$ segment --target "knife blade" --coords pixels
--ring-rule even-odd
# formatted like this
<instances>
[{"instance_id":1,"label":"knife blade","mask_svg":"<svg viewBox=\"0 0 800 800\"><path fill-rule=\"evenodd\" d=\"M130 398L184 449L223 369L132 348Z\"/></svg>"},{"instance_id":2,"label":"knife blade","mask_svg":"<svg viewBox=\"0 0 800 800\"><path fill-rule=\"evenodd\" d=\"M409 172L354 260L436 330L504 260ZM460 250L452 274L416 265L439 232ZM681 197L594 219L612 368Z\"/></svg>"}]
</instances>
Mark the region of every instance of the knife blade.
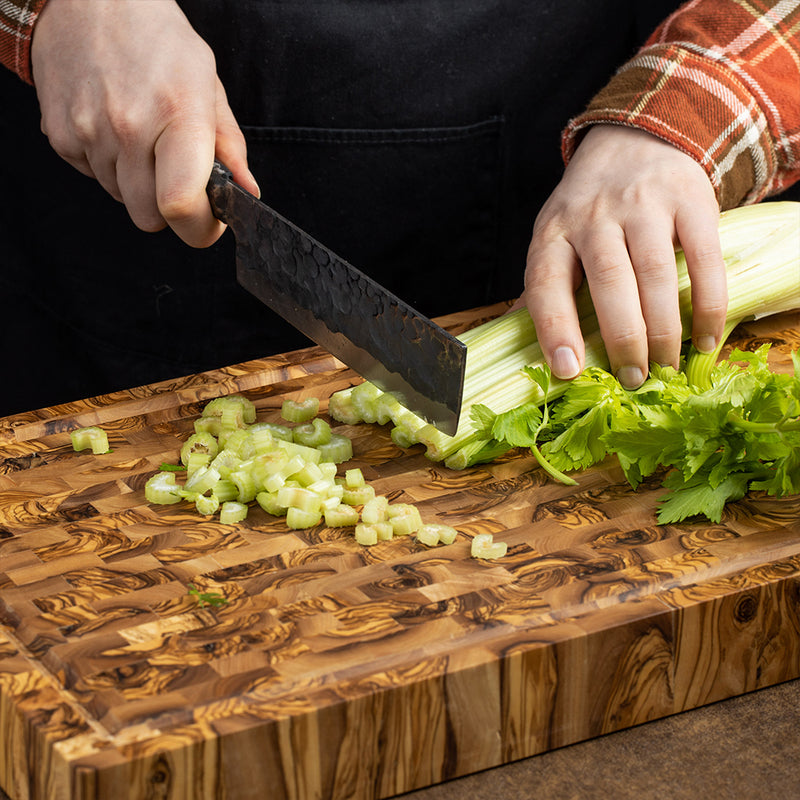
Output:
<instances>
[{"instance_id":1,"label":"knife blade","mask_svg":"<svg viewBox=\"0 0 800 800\"><path fill-rule=\"evenodd\" d=\"M467 346L234 182L228 168L216 161L206 189L215 215L230 227L236 239L236 273L238 282L276 313L366 379L394 396L406 407L451 436L455 433L460 415Z\"/></svg>"}]
</instances>

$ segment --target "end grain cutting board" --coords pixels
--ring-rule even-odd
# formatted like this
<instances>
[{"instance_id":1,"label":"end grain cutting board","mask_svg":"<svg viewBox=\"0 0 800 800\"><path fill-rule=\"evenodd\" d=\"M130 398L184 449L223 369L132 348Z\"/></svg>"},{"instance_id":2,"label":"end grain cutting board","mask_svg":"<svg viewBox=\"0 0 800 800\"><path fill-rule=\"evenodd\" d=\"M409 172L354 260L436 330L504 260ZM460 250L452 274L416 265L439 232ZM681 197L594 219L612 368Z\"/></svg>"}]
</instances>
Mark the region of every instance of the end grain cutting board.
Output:
<instances>
[{"instance_id":1,"label":"end grain cutting board","mask_svg":"<svg viewBox=\"0 0 800 800\"><path fill-rule=\"evenodd\" d=\"M152 507L145 502L142 486L162 461L174 461L205 401L224 394L243 393L255 402L261 419L276 420L284 397L328 396L355 377L325 352L315 348L179 380L0 420L0 785L15 800L30 798L181 798L380 798L407 791L800 676L800 497L749 496L727 508L721 523L655 524L656 482L632 491L613 462L580 474L577 488L553 484L524 452L490 465L455 473L429 461L419 449L400 451L377 425L344 430L354 436L355 460L379 492L418 504L426 520L448 522L461 532L453 546L428 549L407 537L362 548L347 531L318 528L294 533L256 507L243 524L229 526L199 518L187 505ZM794 313L736 330L738 345L771 339L776 365L786 369L790 350L800 346L800 315ZM109 430L112 454L72 453L68 430L92 423ZM485 530L510 546L506 559L485 563L469 558L470 537ZM187 591L188 583L226 595L228 606L202 609ZM444 319L456 332L477 321L477 313Z\"/></svg>"}]
</instances>

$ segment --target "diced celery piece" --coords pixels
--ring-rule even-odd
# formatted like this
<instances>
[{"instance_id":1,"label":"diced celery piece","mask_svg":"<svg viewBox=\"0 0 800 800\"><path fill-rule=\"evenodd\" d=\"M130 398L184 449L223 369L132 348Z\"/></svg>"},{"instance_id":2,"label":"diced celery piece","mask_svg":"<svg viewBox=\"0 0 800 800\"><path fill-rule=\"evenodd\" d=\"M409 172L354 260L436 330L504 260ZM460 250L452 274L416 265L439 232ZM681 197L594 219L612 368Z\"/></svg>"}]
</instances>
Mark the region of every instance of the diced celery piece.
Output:
<instances>
[{"instance_id":1,"label":"diced celery piece","mask_svg":"<svg viewBox=\"0 0 800 800\"><path fill-rule=\"evenodd\" d=\"M248 430L255 432L263 430L269 432L274 439L286 441L293 441L292 428L275 423L263 422L259 422L250 426Z\"/></svg>"},{"instance_id":2,"label":"diced celery piece","mask_svg":"<svg viewBox=\"0 0 800 800\"><path fill-rule=\"evenodd\" d=\"M320 470L324 478L330 479L332 481L336 478L337 472L337 468L336 464L329 462L321 461L319 465Z\"/></svg>"},{"instance_id":3,"label":"diced celery piece","mask_svg":"<svg viewBox=\"0 0 800 800\"><path fill-rule=\"evenodd\" d=\"M321 505L323 512L343 505L347 508L353 508L353 507L342 504L340 498L336 496L326 496L322 501Z\"/></svg>"},{"instance_id":4,"label":"diced celery piece","mask_svg":"<svg viewBox=\"0 0 800 800\"><path fill-rule=\"evenodd\" d=\"M493 534L478 534L473 537L471 545L471 557L487 560L491 560L503 557L507 551L507 543L503 542L494 543Z\"/></svg>"},{"instance_id":5,"label":"diced celery piece","mask_svg":"<svg viewBox=\"0 0 800 800\"><path fill-rule=\"evenodd\" d=\"M300 444L310 447L318 447L330 443L332 436L330 425L323 418L316 417L310 422L301 424L295 427L292 432L294 441Z\"/></svg>"},{"instance_id":6,"label":"diced celery piece","mask_svg":"<svg viewBox=\"0 0 800 800\"><path fill-rule=\"evenodd\" d=\"M279 489L277 493L278 502L282 505L288 508L296 508L303 511L315 512L319 512L321 508L322 498L318 495L302 487L292 487L284 486Z\"/></svg>"},{"instance_id":7,"label":"diced celery piece","mask_svg":"<svg viewBox=\"0 0 800 800\"><path fill-rule=\"evenodd\" d=\"M375 496L364 504L361 514L362 522L369 524L374 524L379 522L383 522L386 518L386 513L389 503L388 498L384 496Z\"/></svg>"},{"instance_id":8,"label":"diced celery piece","mask_svg":"<svg viewBox=\"0 0 800 800\"><path fill-rule=\"evenodd\" d=\"M361 545L370 546L378 543L378 535L375 525L360 523L355 526L355 540Z\"/></svg>"},{"instance_id":9,"label":"diced celery piece","mask_svg":"<svg viewBox=\"0 0 800 800\"><path fill-rule=\"evenodd\" d=\"M180 458L181 462L184 466L188 466L190 456L195 453L206 454L211 460L216 456L219 451L219 445L216 439L211 433L205 432L196 432L190 436L181 448Z\"/></svg>"},{"instance_id":10,"label":"diced celery piece","mask_svg":"<svg viewBox=\"0 0 800 800\"><path fill-rule=\"evenodd\" d=\"M251 426L248 430L249 438L251 442L254 455L262 455L271 452L275 446L275 438L270 430L266 428Z\"/></svg>"},{"instance_id":11,"label":"diced celery piece","mask_svg":"<svg viewBox=\"0 0 800 800\"><path fill-rule=\"evenodd\" d=\"M413 534L421 527L422 523L418 513L407 512L400 514L395 514L388 519L393 529L394 535L399 536L404 536Z\"/></svg>"},{"instance_id":12,"label":"diced celery piece","mask_svg":"<svg viewBox=\"0 0 800 800\"><path fill-rule=\"evenodd\" d=\"M455 528L441 523L425 523L418 528L416 532L417 539L426 544L451 544L455 541L458 532Z\"/></svg>"},{"instance_id":13,"label":"diced celery piece","mask_svg":"<svg viewBox=\"0 0 800 800\"><path fill-rule=\"evenodd\" d=\"M102 454L110 452L107 433L101 428L94 426L90 426L71 431L70 437L74 452L81 451L85 449L91 448L93 454Z\"/></svg>"},{"instance_id":14,"label":"diced celery piece","mask_svg":"<svg viewBox=\"0 0 800 800\"><path fill-rule=\"evenodd\" d=\"M318 450L321 456L321 461L336 464L344 463L352 458L353 454L353 449L351 440L347 437L340 434L331 433L331 438L329 442L318 446Z\"/></svg>"},{"instance_id":15,"label":"diced celery piece","mask_svg":"<svg viewBox=\"0 0 800 800\"><path fill-rule=\"evenodd\" d=\"M186 466L187 477L192 475L201 467L206 467L210 464L211 458L210 454L197 451L189 454L187 459Z\"/></svg>"},{"instance_id":16,"label":"diced celery piece","mask_svg":"<svg viewBox=\"0 0 800 800\"><path fill-rule=\"evenodd\" d=\"M255 450L249 433L245 428L229 429L223 428L219 434L218 441L222 447L233 452L242 459L247 459L255 455Z\"/></svg>"},{"instance_id":17,"label":"diced celery piece","mask_svg":"<svg viewBox=\"0 0 800 800\"><path fill-rule=\"evenodd\" d=\"M220 504L219 498L212 494L211 496L198 495L195 501L195 506L198 513L203 516L210 516L214 514L219 510Z\"/></svg>"},{"instance_id":18,"label":"diced celery piece","mask_svg":"<svg viewBox=\"0 0 800 800\"><path fill-rule=\"evenodd\" d=\"M318 525L322 520L322 515L321 511L307 511L294 507L289 507L286 513L286 523L289 528L295 530L306 529Z\"/></svg>"},{"instance_id":19,"label":"diced celery piece","mask_svg":"<svg viewBox=\"0 0 800 800\"><path fill-rule=\"evenodd\" d=\"M256 412L254 405L249 399L239 395L231 395L213 399L204 406L202 413L202 417L218 417L223 427L243 427L245 423L249 424L255 422Z\"/></svg>"},{"instance_id":20,"label":"diced celery piece","mask_svg":"<svg viewBox=\"0 0 800 800\"><path fill-rule=\"evenodd\" d=\"M328 414L337 421L346 424L355 425L363 421L352 400L352 394L354 387L349 387L333 394L330 399L328 409Z\"/></svg>"},{"instance_id":21,"label":"diced celery piece","mask_svg":"<svg viewBox=\"0 0 800 800\"><path fill-rule=\"evenodd\" d=\"M220 522L223 524L235 524L247 518L248 508L246 504L235 501L228 501L221 504L220 511Z\"/></svg>"},{"instance_id":22,"label":"diced celery piece","mask_svg":"<svg viewBox=\"0 0 800 800\"><path fill-rule=\"evenodd\" d=\"M312 448L293 442L288 442L281 440L276 441L276 446L285 451L291 456L299 456L303 462L315 463L319 463L321 459L321 454L316 448Z\"/></svg>"},{"instance_id":23,"label":"diced celery piece","mask_svg":"<svg viewBox=\"0 0 800 800\"><path fill-rule=\"evenodd\" d=\"M366 486L349 489L345 486L343 491L342 502L352 506L360 505L362 506L375 497L375 492L374 487L367 485Z\"/></svg>"},{"instance_id":24,"label":"diced celery piece","mask_svg":"<svg viewBox=\"0 0 800 800\"><path fill-rule=\"evenodd\" d=\"M302 484L307 486L323 479L323 474L318 465L316 464L310 463L306 465L301 469L292 476Z\"/></svg>"},{"instance_id":25,"label":"diced celery piece","mask_svg":"<svg viewBox=\"0 0 800 800\"><path fill-rule=\"evenodd\" d=\"M390 437L393 443L398 447L405 449L409 448L418 442L417 441L413 434L403 427L399 426L394 426L390 432Z\"/></svg>"},{"instance_id":26,"label":"diced celery piece","mask_svg":"<svg viewBox=\"0 0 800 800\"><path fill-rule=\"evenodd\" d=\"M353 507L345 504L341 504L333 508L324 510L325 525L329 527L347 527L356 525L359 521L359 512Z\"/></svg>"},{"instance_id":27,"label":"diced celery piece","mask_svg":"<svg viewBox=\"0 0 800 800\"><path fill-rule=\"evenodd\" d=\"M364 487L367 484L360 468L352 468L345 471L345 484L346 488L351 489Z\"/></svg>"},{"instance_id":28,"label":"diced celery piece","mask_svg":"<svg viewBox=\"0 0 800 800\"><path fill-rule=\"evenodd\" d=\"M215 485L212 490L212 494L221 502L236 500L239 494L239 489L230 479L220 479Z\"/></svg>"},{"instance_id":29,"label":"diced celery piece","mask_svg":"<svg viewBox=\"0 0 800 800\"><path fill-rule=\"evenodd\" d=\"M431 526L427 525L423 525L416 533L416 540L429 547L435 546L439 544L439 535L437 530Z\"/></svg>"},{"instance_id":30,"label":"diced celery piece","mask_svg":"<svg viewBox=\"0 0 800 800\"><path fill-rule=\"evenodd\" d=\"M239 469L231 473L230 480L237 488L238 492L236 499L240 502L247 503L255 499L258 489L254 480L251 472L245 469Z\"/></svg>"},{"instance_id":31,"label":"diced celery piece","mask_svg":"<svg viewBox=\"0 0 800 800\"><path fill-rule=\"evenodd\" d=\"M393 526L388 522L378 522L373 524L375 530L379 541L391 540L394 535Z\"/></svg>"},{"instance_id":32,"label":"diced celery piece","mask_svg":"<svg viewBox=\"0 0 800 800\"><path fill-rule=\"evenodd\" d=\"M351 396L352 403L362 419L365 423L375 423L378 419L378 401L382 394L382 391L372 383L367 381L354 387Z\"/></svg>"},{"instance_id":33,"label":"diced celery piece","mask_svg":"<svg viewBox=\"0 0 800 800\"><path fill-rule=\"evenodd\" d=\"M282 404L281 411L281 416L289 422L296 423L302 423L307 422L312 419L317 415L319 408L319 398L312 397L301 401L289 399L285 400Z\"/></svg>"},{"instance_id":34,"label":"diced celery piece","mask_svg":"<svg viewBox=\"0 0 800 800\"><path fill-rule=\"evenodd\" d=\"M213 489L216 484L220 479L220 473L212 466L201 467L191 476L187 480L184 488L188 491L192 491L202 495Z\"/></svg>"},{"instance_id":35,"label":"diced celery piece","mask_svg":"<svg viewBox=\"0 0 800 800\"><path fill-rule=\"evenodd\" d=\"M270 492L264 491L256 495L256 501L263 510L271 515L281 517L285 516L287 512L287 508L281 505L278 501L276 492Z\"/></svg>"},{"instance_id":36,"label":"diced celery piece","mask_svg":"<svg viewBox=\"0 0 800 800\"><path fill-rule=\"evenodd\" d=\"M220 450L216 457L211 461L211 466L219 472L221 478L228 478L232 471L239 468L242 462L242 458L232 450L224 448Z\"/></svg>"},{"instance_id":37,"label":"diced celery piece","mask_svg":"<svg viewBox=\"0 0 800 800\"><path fill-rule=\"evenodd\" d=\"M176 483L175 474L171 472L159 472L154 475L146 482L144 491L146 500L153 504L172 504L180 502L182 498L179 493L180 489Z\"/></svg>"}]
</instances>

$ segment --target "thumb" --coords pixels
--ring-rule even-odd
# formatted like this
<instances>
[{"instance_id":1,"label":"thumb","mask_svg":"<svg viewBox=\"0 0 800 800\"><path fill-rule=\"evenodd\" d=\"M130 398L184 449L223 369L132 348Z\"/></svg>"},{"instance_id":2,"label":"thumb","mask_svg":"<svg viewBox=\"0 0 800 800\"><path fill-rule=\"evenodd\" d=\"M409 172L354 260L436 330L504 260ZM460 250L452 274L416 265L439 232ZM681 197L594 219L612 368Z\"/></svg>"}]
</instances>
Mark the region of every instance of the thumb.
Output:
<instances>
[{"instance_id":1,"label":"thumb","mask_svg":"<svg viewBox=\"0 0 800 800\"><path fill-rule=\"evenodd\" d=\"M247 158L247 148L244 136L229 105L225 91L221 81L217 77L216 110L216 133L215 152L216 158L220 161L231 171L234 181L256 197L260 197L260 189L255 178L249 170Z\"/></svg>"}]
</instances>

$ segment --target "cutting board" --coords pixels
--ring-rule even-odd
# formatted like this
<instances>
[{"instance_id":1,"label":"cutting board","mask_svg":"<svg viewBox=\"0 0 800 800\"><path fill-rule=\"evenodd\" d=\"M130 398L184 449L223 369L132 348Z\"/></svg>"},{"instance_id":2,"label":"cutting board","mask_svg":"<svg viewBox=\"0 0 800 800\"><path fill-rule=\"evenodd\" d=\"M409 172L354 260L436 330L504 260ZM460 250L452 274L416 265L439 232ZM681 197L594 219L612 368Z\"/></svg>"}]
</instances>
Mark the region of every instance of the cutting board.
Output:
<instances>
[{"instance_id":1,"label":"cutting board","mask_svg":"<svg viewBox=\"0 0 800 800\"><path fill-rule=\"evenodd\" d=\"M579 475L576 488L552 483L526 452L515 452L490 465L455 473L427 459L421 449L399 450L381 426L336 427L354 438L355 461L379 493L417 504L426 520L449 523L460 532L454 544L430 549L407 537L360 547L349 531L322 527L295 532L257 508L238 526L202 519L187 505L152 507L144 500L143 484L164 461L172 462L207 399L240 392L255 402L260 419L277 421L283 398L326 397L357 378L323 350L311 349L0 420L0 786L13 798L109 799L382 798L696 707L800 676L800 497L749 496L727 507L721 523L656 524L655 504L662 491L655 479L633 492L612 460ZM733 340L745 347L772 340L775 366L788 370L790 350L800 347L800 313L737 328ZM73 453L67 431L93 423L109 431L112 454ZM509 544L508 556L493 563L470 558L470 538L481 531ZM457 332L504 309L499 306L440 320ZM187 590L190 583L229 599L223 607L202 607Z\"/></svg>"}]
</instances>

